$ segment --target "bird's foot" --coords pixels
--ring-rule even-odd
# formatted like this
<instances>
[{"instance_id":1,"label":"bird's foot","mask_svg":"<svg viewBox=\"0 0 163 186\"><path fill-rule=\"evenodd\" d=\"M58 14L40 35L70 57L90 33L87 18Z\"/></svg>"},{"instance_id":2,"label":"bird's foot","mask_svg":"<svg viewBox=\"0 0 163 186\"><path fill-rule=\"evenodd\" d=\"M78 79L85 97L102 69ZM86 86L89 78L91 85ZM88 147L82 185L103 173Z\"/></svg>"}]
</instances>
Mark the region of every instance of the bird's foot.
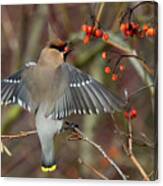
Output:
<instances>
[{"instance_id":1,"label":"bird's foot","mask_svg":"<svg viewBox=\"0 0 163 186\"><path fill-rule=\"evenodd\" d=\"M65 123L66 125L63 130L71 130L72 132L73 133L69 135L67 139L70 141L72 141L81 140L82 138L80 134L75 130L79 128L79 126L77 124L68 122L66 121Z\"/></svg>"},{"instance_id":2,"label":"bird's foot","mask_svg":"<svg viewBox=\"0 0 163 186\"><path fill-rule=\"evenodd\" d=\"M66 121L65 124L67 126L64 126L64 130L71 130L75 132L75 129L80 127L77 125L79 124L71 123Z\"/></svg>"}]
</instances>

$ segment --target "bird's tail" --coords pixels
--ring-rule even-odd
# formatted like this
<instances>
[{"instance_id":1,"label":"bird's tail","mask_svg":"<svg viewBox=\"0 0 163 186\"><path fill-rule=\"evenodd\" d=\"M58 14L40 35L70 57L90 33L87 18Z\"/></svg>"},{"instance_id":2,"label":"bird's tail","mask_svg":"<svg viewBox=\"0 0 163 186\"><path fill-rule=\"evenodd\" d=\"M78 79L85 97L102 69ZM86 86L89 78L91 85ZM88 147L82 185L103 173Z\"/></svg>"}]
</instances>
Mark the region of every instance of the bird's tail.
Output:
<instances>
[{"instance_id":1,"label":"bird's tail","mask_svg":"<svg viewBox=\"0 0 163 186\"><path fill-rule=\"evenodd\" d=\"M41 170L44 172L50 172L55 171L57 167L55 159L54 139L55 135L59 132L62 127L62 121L49 120L45 118L41 111L40 110L42 109L39 109L36 115L36 126L38 134L38 136L40 141L42 153L42 163Z\"/></svg>"}]
</instances>

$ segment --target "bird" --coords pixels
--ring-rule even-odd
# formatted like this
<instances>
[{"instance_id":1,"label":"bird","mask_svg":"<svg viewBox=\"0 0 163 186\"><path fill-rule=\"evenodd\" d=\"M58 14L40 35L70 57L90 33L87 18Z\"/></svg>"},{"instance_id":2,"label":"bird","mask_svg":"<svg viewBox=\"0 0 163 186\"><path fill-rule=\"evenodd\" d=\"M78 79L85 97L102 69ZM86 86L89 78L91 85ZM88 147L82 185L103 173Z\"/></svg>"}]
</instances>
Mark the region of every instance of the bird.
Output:
<instances>
[{"instance_id":1,"label":"bird","mask_svg":"<svg viewBox=\"0 0 163 186\"><path fill-rule=\"evenodd\" d=\"M33 114L34 114L37 133L39 138L42 153L41 164L41 170L44 172L51 172L56 170L57 166L55 158L55 153L54 144L55 136L61 132L65 119L69 116L74 114L83 115L88 114L111 113L122 111L126 105L125 101L116 95L109 89L104 87L103 85L88 74L84 72L67 62L67 56L72 51L69 46L69 43L57 38L47 42L45 46L41 51L39 56L37 62L31 61L27 63L19 70L5 79L1 80L1 105L17 104Z\"/></svg>"}]
</instances>

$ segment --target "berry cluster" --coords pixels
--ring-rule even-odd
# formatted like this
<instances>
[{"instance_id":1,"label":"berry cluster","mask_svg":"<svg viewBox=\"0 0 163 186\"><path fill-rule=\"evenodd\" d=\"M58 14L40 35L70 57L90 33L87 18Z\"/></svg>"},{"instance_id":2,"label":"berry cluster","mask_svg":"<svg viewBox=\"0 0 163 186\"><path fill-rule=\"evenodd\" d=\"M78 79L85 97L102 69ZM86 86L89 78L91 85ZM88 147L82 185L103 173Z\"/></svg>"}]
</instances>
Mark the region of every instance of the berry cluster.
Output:
<instances>
[{"instance_id":1,"label":"berry cluster","mask_svg":"<svg viewBox=\"0 0 163 186\"><path fill-rule=\"evenodd\" d=\"M133 119L137 117L137 110L135 108L131 108L130 111L127 112L127 110L124 114L125 117L128 121L129 117L131 119Z\"/></svg>"},{"instance_id":2,"label":"berry cluster","mask_svg":"<svg viewBox=\"0 0 163 186\"><path fill-rule=\"evenodd\" d=\"M108 60L108 53L105 51L103 51L101 55L102 59L107 62ZM104 70L104 71L106 74L110 74L112 70L110 66L106 66ZM119 78L118 79L118 74L115 73L113 69L112 78L113 81L117 81ZM119 71L121 72L125 71L125 66L122 64L120 64L119 67Z\"/></svg>"},{"instance_id":3,"label":"berry cluster","mask_svg":"<svg viewBox=\"0 0 163 186\"><path fill-rule=\"evenodd\" d=\"M148 37L154 37L156 34L156 30L154 28L150 27L146 24L141 27L138 23L131 22L129 23L121 23L120 28L121 32L127 37L131 37L136 36L140 38L144 38L145 36Z\"/></svg>"},{"instance_id":4,"label":"berry cluster","mask_svg":"<svg viewBox=\"0 0 163 186\"><path fill-rule=\"evenodd\" d=\"M89 43L92 36L96 38L101 38L105 41L107 41L109 39L109 35L106 33L101 29L95 26L87 25L88 24L83 24L81 28L83 32L85 32L86 35L85 36L83 42L84 44L88 44Z\"/></svg>"}]
</instances>

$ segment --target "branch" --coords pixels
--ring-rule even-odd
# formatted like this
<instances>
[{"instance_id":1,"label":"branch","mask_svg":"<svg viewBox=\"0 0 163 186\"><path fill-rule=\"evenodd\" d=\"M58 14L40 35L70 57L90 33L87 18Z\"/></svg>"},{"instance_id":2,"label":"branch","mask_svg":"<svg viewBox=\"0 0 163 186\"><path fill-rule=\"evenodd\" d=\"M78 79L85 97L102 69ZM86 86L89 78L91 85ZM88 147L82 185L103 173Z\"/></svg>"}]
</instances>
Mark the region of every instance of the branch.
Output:
<instances>
[{"instance_id":1,"label":"branch","mask_svg":"<svg viewBox=\"0 0 163 186\"><path fill-rule=\"evenodd\" d=\"M36 130L33 130L29 131L21 131L17 134L3 135L1 135L1 139L10 139L8 140L16 139L20 138L25 137L36 134L38 132Z\"/></svg>"},{"instance_id":2,"label":"branch","mask_svg":"<svg viewBox=\"0 0 163 186\"><path fill-rule=\"evenodd\" d=\"M136 55L132 54L124 54L120 55L120 56L117 61L115 65L115 68L116 68L123 58L136 58L137 60L137 62L141 63L143 67L144 67L147 72L153 76L154 76L154 70L147 65L144 59L143 59ZM116 69L113 70L115 71Z\"/></svg>"},{"instance_id":3,"label":"branch","mask_svg":"<svg viewBox=\"0 0 163 186\"><path fill-rule=\"evenodd\" d=\"M138 56L132 53L130 50L120 46L118 43L114 43L114 42L110 40L106 40L108 41L105 41L105 43L112 47L117 49L124 54L122 54L122 55L118 52L112 50L111 52L119 54L120 56L117 61L116 63L118 64L121 60L123 58L127 58L125 57L132 58L130 57L135 58L137 59L137 63L138 61L150 75L154 76L154 70L146 64L145 60L144 60Z\"/></svg>"},{"instance_id":4,"label":"branch","mask_svg":"<svg viewBox=\"0 0 163 186\"><path fill-rule=\"evenodd\" d=\"M12 154L9 149L8 149L6 145L4 145L1 141L0 144L0 152L3 153L5 152L10 158L12 155Z\"/></svg>"},{"instance_id":5,"label":"branch","mask_svg":"<svg viewBox=\"0 0 163 186\"><path fill-rule=\"evenodd\" d=\"M102 148L102 147L89 139L79 128L75 127L74 126L74 131L78 133L80 135L82 140L85 141L91 145L98 150L101 154L114 168L122 178L123 180L127 180L126 176L125 175L118 166L106 153Z\"/></svg>"},{"instance_id":6,"label":"branch","mask_svg":"<svg viewBox=\"0 0 163 186\"><path fill-rule=\"evenodd\" d=\"M97 176L105 180L109 180L109 179L97 170L93 167L89 165L79 158L78 161L78 162L86 167L96 174Z\"/></svg>"},{"instance_id":7,"label":"branch","mask_svg":"<svg viewBox=\"0 0 163 186\"><path fill-rule=\"evenodd\" d=\"M133 152L133 138L132 127L131 118L129 118L128 123L128 135L129 133L128 137L129 135L128 140L128 150L127 150L125 146L124 145L126 153L127 151L129 152L127 153L129 157L138 170L143 177L145 179L143 180L150 181L149 177L143 168L140 163L135 156Z\"/></svg>"},{"instance_id":8,"label":"branch","mask_svg":"<svg viewBox=\"0 0 163 186\"><path fill-rule=\"evenodd\" d=\"M100 5L96 18L95 27L98 27L98 25L100 21L102 13L102 12L104 8L105 3L103 1Z\"/></svg>"},{"instance_id":9,"label":"branch","mask_svg":"<svg viewBox=\"0 0 163 186\"><path fill-rule=\"evenodd\" d=\"M131 22L131 19L133 14L135 10L136 9L142 5L147 4L151 5L155 5L157 3L153 1L144 1L142 2L141 2L132 7L128 7L126 11L124 13L122 17L121 16L120 24L124 21L127 16L128 16L128 21Z\"/></svg>"},{"instance_id":10,"label":"branch","mask_svg":"<svg viewBox=\"0 0 163 186\"><path fill-rule=\"evenodd\" d=\"M150 148L154 148L154 143L152 143L152 142L146 135L146 137L142 135L140 135L144 138L142 139L138 138L140 137L132 136L133 140L133 143L140 146L145 146ZM119 135L121 137L125 137L125 139L129 137L129 134L127 133L121 129L119 127L116 122L116 120L114 116L115 115L111 115L113 121L114 129L115 127L114 133ZM130 99L130 96L129 97Z\"/></svg>"},{"instance_id":11,"label":"branch","mask_svg":"<svg viewBox=\"0 0 163 186\"><path fill-rule=\"evenodd\" d=\"M126 180L127 179L123 172L121 170L118 166L106 153L99 145L92 141L81 131L76 127L74 127L74 131L78 133L80 135L82 140L85 141L90 144L100 152L108 162L112 165L122 178L124 180ZM5 135L1 135L1 139L10 139L8 140L23 138L21 137L25 137L36 134L37 132L36 130L33 130L29 131L22 131L17 134Z\"/></svg>"},{"instance_id":12,"label":"branch","mask_svg":"<svg viewBox=\"0 0 163 186\"><path fill-rule=\"evenodd\" d=\"M130 100L130 98L135 96L142 92L143 91L151 87L155 87L155 85L153 84L149 84L151 85L144 86L133 92L128 96L129 98Z\"/></svg>"}]
</instances>

